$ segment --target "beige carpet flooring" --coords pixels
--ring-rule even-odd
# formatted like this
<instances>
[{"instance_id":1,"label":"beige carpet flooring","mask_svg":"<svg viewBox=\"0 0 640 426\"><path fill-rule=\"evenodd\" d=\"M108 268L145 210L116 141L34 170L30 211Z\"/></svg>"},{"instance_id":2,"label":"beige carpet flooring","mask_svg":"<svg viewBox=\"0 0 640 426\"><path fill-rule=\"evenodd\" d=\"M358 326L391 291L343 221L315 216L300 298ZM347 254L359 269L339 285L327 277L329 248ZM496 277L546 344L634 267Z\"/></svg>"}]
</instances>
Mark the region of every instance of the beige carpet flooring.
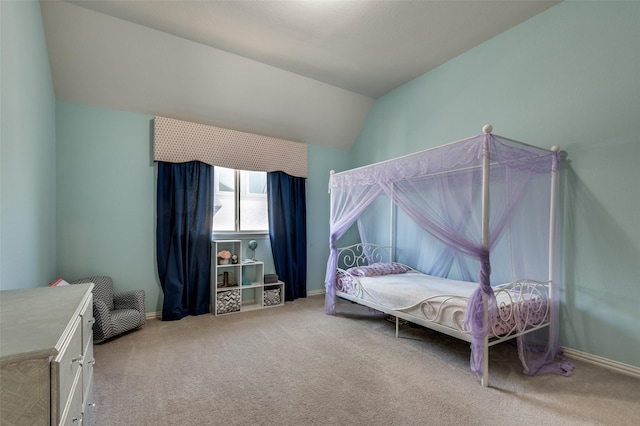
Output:
<instances>
[{"instance_id":1,"label":"beige carpet flooring","mask_svg":"<svg viewBox=\"0 0 640 426\"><path fill-rule=\"evenodd\" d=\"M554 375L530 377L522 375L514 346L498 345L490 351L490 388L483 388L468 367L469 344L420 327L403 326L400 340L394 337L395 325L367 308L339 300L337 317L323 314L323 296L312 296L275 308L223 316L204 315L171 322L151 320L142 328L95 347L95 406L92 424L96 426L150 425L640 425L640 380L578 361L573 376L568 378Z\"/></svg>"}]
</instances>

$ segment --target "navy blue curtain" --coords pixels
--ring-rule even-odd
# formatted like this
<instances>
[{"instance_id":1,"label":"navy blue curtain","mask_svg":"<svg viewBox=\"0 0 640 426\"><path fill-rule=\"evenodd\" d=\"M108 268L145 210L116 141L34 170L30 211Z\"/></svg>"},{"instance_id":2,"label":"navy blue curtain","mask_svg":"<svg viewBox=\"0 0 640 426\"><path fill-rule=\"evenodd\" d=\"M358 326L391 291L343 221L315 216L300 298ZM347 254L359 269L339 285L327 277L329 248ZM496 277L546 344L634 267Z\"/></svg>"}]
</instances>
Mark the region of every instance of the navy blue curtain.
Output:
<instances>
[{"instance_id":1,"label":"navy blue curtain","mask_svg":"<svg viewBox=\"0 0 640 426\"><path fill-rule=\"evenodd\" d=\"M178 164L159 162L157 181L157 264L159 277L164 294L162 321L178 320L188 315L200 315L210 311L210 280L211 234L213 214L213 167L199 162L191 162Z\"/></svg>"},{"instance_id":2,"label":"navy blue curtain","mask_svg":"<svg viewBox=\"0 0 640 426\"><path fill-rule=\"evenodd\" d=\"M267 172L267 185L269 221L269 232L276 273L285 284L285 300L289 301L306 296L307 256L306 227L306 179L292 176L282 172Z\"/></svg>"}]
</instances>

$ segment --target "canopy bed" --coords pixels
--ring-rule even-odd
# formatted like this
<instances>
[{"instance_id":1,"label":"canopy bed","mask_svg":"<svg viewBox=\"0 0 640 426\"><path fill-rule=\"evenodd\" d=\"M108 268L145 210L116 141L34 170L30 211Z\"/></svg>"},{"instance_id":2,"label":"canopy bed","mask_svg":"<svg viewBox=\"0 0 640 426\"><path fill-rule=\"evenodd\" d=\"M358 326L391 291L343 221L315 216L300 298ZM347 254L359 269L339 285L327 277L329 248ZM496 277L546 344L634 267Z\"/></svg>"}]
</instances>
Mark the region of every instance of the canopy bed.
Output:
<instances>
[{"instance_id":1,"label":"canopy bed","mask_svg":"<svg viewBox=\"0 0 640 426\"><path fill-rule=\"evenodd\" d=\"M394 159L330 175L329 187L331 198L330 251L325 280L326 293L325 310L327 314L336 314L336 296L376 309L396 317L396 336L399 318L418 324L471 343L471 369L487 387L489 346L515 338L525 374L557 373L569 375L573 365L559 358L558 327L559 253L558 249L557 192L560 155L557 147L547 150L492 134L488 124L480 135ZM349 231L357 229L359 242L339 249L336 242Z\"/></svg>"}]
</instances>

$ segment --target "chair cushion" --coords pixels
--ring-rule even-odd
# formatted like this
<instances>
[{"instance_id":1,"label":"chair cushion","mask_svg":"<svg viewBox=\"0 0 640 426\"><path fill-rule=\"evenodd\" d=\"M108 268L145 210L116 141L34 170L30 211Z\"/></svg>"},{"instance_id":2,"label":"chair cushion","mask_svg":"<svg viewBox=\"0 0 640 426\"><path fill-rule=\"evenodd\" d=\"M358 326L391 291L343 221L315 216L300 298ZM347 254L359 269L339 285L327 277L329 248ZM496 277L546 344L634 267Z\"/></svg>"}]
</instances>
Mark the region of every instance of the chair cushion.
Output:
<instances>
[{"instance_id":1,"label":"chair cushion","mask_svg":"<svg viewBox=\"0 0 640 426\"><path fill-rule=\"evenodd\" d=\"M110 319L113 330L113 334L114 336L139 327L144 325L146 319L144 314L134 309L117 309L110 312ZM105 336L105 338L112 337L110 336Z\"/></svg>"}]
</instances>

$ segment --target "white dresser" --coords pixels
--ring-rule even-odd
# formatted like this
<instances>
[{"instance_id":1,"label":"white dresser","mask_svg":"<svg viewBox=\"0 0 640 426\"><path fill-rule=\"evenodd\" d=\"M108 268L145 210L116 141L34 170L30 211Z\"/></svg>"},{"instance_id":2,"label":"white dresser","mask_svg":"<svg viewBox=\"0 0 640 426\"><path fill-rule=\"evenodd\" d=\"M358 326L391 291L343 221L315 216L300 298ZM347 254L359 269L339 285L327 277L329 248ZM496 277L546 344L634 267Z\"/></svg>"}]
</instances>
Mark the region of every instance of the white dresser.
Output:
<instances>
[{"instance_id":1,"label":"white dresser","mask_svg":"<svg viewBox=\"0 0 640 426\"><path fill-rule=\"evenodd\" d=\"M93 403L93 354L92 331L93 320L92 293L93 284L79 284L67 286L0 291L0 426L25 425L89 425Z\"/></svg>"}]
</instances>

